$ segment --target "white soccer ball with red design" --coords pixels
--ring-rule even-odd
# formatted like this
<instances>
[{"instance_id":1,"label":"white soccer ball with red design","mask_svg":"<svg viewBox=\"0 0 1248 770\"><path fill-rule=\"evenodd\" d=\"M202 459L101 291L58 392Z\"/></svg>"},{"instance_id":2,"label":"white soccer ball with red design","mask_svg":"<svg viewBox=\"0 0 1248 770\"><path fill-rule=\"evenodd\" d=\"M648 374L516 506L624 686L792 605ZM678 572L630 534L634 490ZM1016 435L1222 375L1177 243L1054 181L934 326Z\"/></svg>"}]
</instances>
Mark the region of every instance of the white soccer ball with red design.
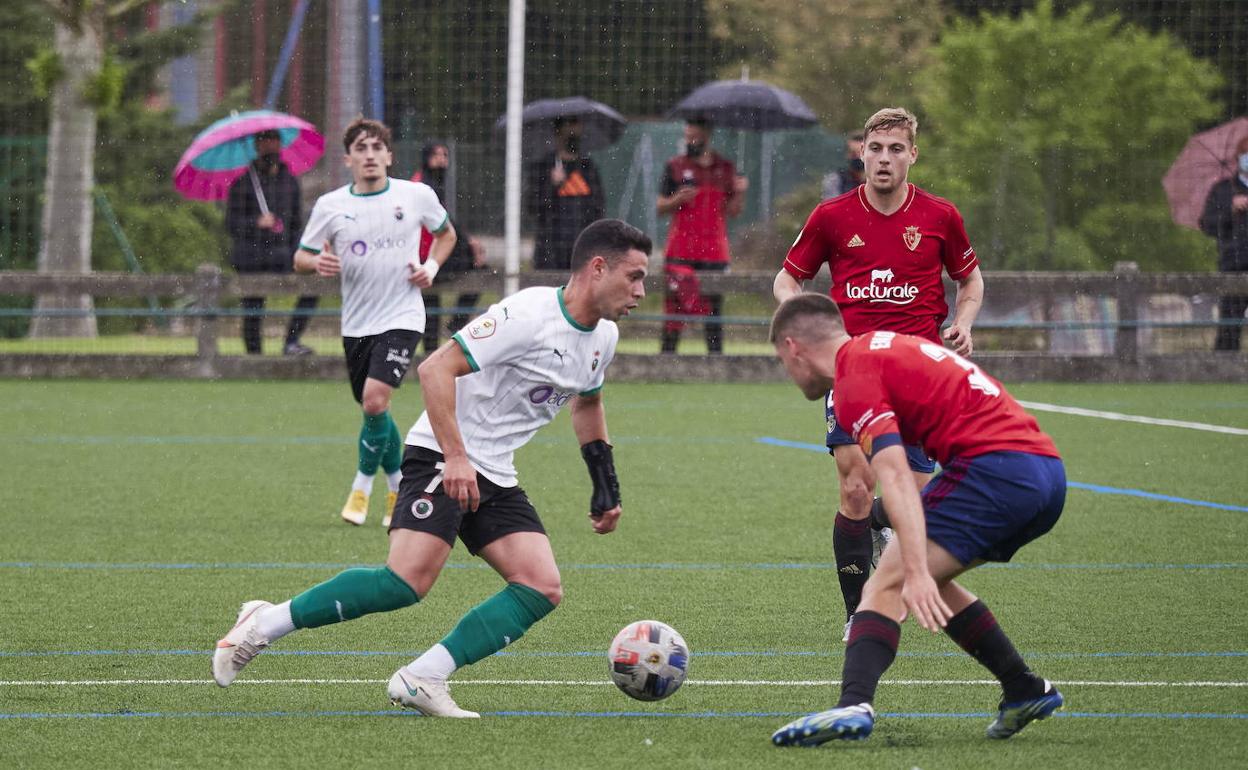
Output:
<instances>
[{"instance_id":1,"label":"white soccer ball with red design","mask_svg":"<svg viewBox=\"0 0 1248 770\"><path fill-rule=\"evenodd\" d=\"M686 676L689 657L688 647L681 635L673 628L659 621L641 620L630 624L620 631L611 643L608 653L612 681L626 694L641 701L656 701L668 697L680 687Z\"/></svg>"}]
</instances>

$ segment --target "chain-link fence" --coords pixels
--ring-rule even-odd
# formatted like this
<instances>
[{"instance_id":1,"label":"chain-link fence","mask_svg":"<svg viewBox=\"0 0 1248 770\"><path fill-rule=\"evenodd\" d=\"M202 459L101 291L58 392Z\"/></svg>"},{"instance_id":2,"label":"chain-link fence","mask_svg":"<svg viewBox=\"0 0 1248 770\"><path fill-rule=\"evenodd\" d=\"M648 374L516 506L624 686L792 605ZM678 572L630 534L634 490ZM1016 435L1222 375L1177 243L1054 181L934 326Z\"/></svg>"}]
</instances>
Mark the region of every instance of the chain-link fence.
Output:
<instances>
[{"instance_id":1,"label":"chain-link fence","mask_svg":"<svg viewBox=\"0 0 1248 770\"><path fill-rule=\"evenodd\" d=\"M524 18L523 101L580 94L612 106L631 122L619 141L592 153L601 172L607 211L649 231L661 253L669 221L654 208L665 161L682 149L681 123L664 118L675 103L701 83L723 77L763 78L796 92L814 107L821 125L800 131L756 132L715 131L712 144L751 180L745 206L730 228L736 269L774 270L819 194L819 179L843 164L843 135L884 101L904 102L920 114L922 158L915 180L960 205L985 269L1110 269L1117 261L1137 261L1147 270L1207 270L1213 267L1213 241L1171 224L1159 180L1187 135L1248 111L1248 14L1233 0L944 1L860 3L822 0L528 0ZM418 168L422 144L438 138L451 148L445 200L463 229L481 237L492 265L501 268L504 254L504 141L496 125L507 107L509 1L465 0L454 4L373 0L190 0L133 6L118 0L59 3L49 0L0 6L0 65L12 75L0 84L0 269L117 270L190 273L200 263L229 264L223 204L187 201L173 190L171 171L198 131L233 111L267 106L301 116L326 135L326 156L301 178L305 215L315 197L347 181L339 150L342 127L358 113L385 118L396 134L394 176L407 177ZM1088 29L1113 16L1110 41L1162 40L1162 67L1192 76L1178 86L1142 64L1135 71L1159 79L1155 91L1186 90L1193 100L1147 104L1191 104L1189 115L1139 115L1129 103L1081 104L1082 81L1061 81L1068 101L1091 116L1043 122L1033 102L1011 96L1020 81L999 62L995 101L941 93L971 51L989 52L996 36L1021 35L1011 54L1027 62L1026 40L1042 46L1071 37L1059 23L1086 8ZM106 334L177 328L126 320L121 310L151 308L148 299L97 297L93 305L57 305L64 316L112 307L93 328ZM0 334L20 338L30 329L31 296L0 296ZM1216 325L1219 316L1189 302L1182 308L1155 308L1160 321ZM865 89L857 79L890 50L902 76ZM741 298L738 314L766 316L766 299ZM1069 127L1083 122L1101 132L1077 134ZM1112 321L1084 308L1087 323ZM981 13L1008 20L993 28ZM976 124L992 126L987 140Z\"/></svg>"}]
</instances>

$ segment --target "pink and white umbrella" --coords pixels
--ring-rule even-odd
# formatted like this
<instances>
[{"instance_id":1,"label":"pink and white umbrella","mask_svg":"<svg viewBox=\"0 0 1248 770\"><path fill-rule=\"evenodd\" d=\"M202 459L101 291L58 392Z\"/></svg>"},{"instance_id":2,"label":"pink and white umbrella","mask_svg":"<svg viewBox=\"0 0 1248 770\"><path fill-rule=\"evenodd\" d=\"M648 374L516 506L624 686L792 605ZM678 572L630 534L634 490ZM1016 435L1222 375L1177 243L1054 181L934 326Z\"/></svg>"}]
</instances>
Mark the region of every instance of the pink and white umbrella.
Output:
<instances>
[{"instance_id":1,"label":"pink and white umbrella","mask_svg":"<svg viewBox=\"0 0 1248 770\"><path fill-rule=\"evenodd\" d=\"M1166 192L1173 219L1176 223L1199 230L1199 220L1210 189L1219 181L1236 173L1236 146L1240 139L1248 135L1248 117L1240 117L1219 126L1192 136L1163 178L1163 186Z\"/></svg>"},{"instance_id":2,"label":"pink and white umbrella","mask_svg":"<svg viewBox=\"0 0 1248 770\"><path fill-rule=\"evenodd\" d=\"M275 111L257 110L235 114L217 121L200 132L182 156L174 170L174 187L186 197L198 200L226 200L231 184L245 172L256 156L253 135L266 131L277 131L281 139L281 157L293 174L298 175L312 168L324 153L324 138L313 125L299 118Z\"/></svg>"}]
</instances>

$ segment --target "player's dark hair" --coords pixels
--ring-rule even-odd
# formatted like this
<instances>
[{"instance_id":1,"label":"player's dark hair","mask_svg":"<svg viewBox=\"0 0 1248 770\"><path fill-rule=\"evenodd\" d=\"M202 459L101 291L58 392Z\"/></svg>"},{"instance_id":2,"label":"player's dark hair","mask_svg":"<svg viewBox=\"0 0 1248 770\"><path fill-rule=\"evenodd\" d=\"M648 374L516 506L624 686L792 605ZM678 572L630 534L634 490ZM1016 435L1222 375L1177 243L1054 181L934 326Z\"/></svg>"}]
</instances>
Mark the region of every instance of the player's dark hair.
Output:
<instances>
[{"instance_id":1,"label":"player's dark hair","mask_svg":"<svg viewBox=\"0 0 1248 770\"><path fill-rule=\"evenodd\" d=\"M638 228L618 219L600 219L590 224L580 233L573 247L571 259L571 269L574 273L587 265L594 256L602 256L610 263L614 263L635 249L649 255L652 248L651 238Z\"/></svg>"},{"instance_id":2,"label":"player's dark hair","mask_svg":"<svg viewBox=\"0 0 1248 770\"><path fill-rule=\"evenodd\" d=\"M713 131L714 127L713 121L708 116L697 115L686 118L686 124L703 129L709 132Z\"/></svg>"},{"instance_id":3,"label":"player's dark hair","mask_svg":"<svg viewBox=\"0 0 1248 770\"><path fill-rule=\"evenodd\" d=\"M257 143L266 140L281 140L281 135L279 131L275 129L268 129L255 133L253 141Z\"/></svg>"},{"instance_id":4,"label":"player's dark hair","mask_svg":"<svg viewBox=\"0 0 1248 770\"><path fill-rule=\"evenodd\" d=\"M353 144L362 135L366 137L380 139L388 150L393 151L391 130L382 122L358 116L346 129L343 136L343 144L345 152L349 154Z\"/></svg>"},{"instance_id":5,"label":"player's dark hair","mask_svg":"<svg viewBox=\"0 0 1248 770\"><path fill-rule=\"evenodd\" d=\"M844 329L844 323L838 307L835 302L826 295L811 293L800 293L782 302L773 315L769 332L769 341L773 344L785 337L798 337L816 340L828 339Z\"/></svg>"}]
</instances>

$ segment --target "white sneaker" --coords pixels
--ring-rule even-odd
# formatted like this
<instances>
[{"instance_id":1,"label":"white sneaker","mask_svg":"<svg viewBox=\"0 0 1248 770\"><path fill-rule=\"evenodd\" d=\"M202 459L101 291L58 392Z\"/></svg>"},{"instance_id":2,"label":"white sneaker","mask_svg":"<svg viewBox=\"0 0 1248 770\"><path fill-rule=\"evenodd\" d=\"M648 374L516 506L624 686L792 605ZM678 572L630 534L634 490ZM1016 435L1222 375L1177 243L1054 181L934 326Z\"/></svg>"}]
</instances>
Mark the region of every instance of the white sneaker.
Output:
<instances>
[{"instance_id":1,"label":"white sneaker","mask_svg":"<svg viewBox=\"0 0 1248 770\"><path fill-rule=\"evenodd\" d=\"M270 602L259 600L253 600L242 604L236 624L217 644L213 654L212 666L214 679L219 686L224 687L228 686L251 660L271 643L257 631L256 615L259 611L272 606Z\"/></svg>"},{"instance_id":2,"label":"white sneaker","mask_svg":"<svg viewBox=\"0 0 1248 770\"><path fill-rule=\"evenodd\" d=\"M480 718L478 713L462 709L451 699L447 682L415 677L400 668L391 678L388 685L388 694L393 704L416 710L425 716L459 718Z\"/></svg>"},{"instance_id":3,"label":"white sneaker","mask_svg":"<svg viewBox=\"0 0 1248 770\"><path fill-rule=\"evenodd\" d=\"M871 565L873 569L877 567L882 554L884 550L894 539L894 531L890 528L886 527L878 530L871 528L872 546L872 550Z\"/></svg>"}]
</instances>

